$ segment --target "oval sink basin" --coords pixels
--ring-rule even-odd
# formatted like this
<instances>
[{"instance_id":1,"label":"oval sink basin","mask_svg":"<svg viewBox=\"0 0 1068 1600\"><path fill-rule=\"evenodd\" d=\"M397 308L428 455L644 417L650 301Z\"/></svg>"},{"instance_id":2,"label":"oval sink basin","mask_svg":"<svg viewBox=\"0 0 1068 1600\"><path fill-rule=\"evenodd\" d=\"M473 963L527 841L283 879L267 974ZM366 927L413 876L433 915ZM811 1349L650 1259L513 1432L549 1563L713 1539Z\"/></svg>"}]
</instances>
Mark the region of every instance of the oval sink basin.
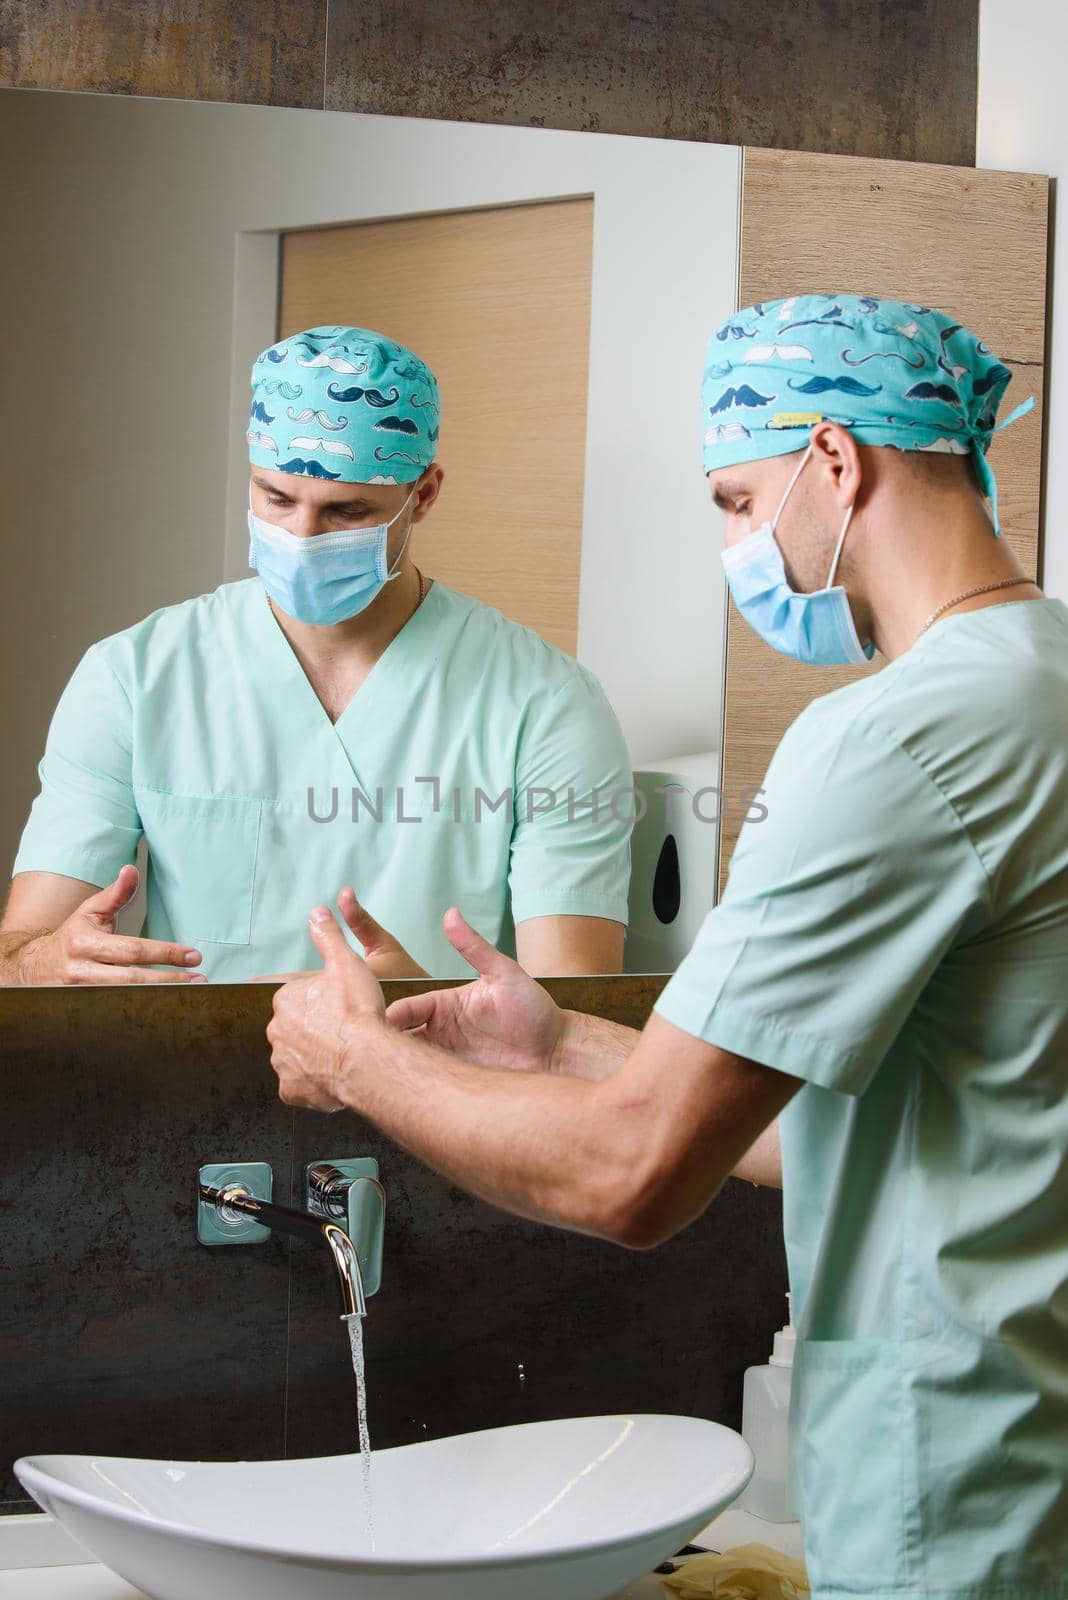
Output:
<instances>
[{"instance_id":1,"label":"oval sink basin","mask_svg":"<svg viewBox=\"0 0 1068 1600\"><path fill-rule=\"evenodd\" d=\"M449 1600L603 1600L677 1551L745 1488L753 1469L752 1453L738 1433L710 1421L674 1415L636 1414L537 1422L468 1433L372 1452L369 1497L365 1492L360 1454L269 1462L204 1463L77 1455L24 1456L14 1467L21 1484L96 1558L156 1600L198 1600L212 1593L239 1600Z\"/></svg>"}]
</instances>

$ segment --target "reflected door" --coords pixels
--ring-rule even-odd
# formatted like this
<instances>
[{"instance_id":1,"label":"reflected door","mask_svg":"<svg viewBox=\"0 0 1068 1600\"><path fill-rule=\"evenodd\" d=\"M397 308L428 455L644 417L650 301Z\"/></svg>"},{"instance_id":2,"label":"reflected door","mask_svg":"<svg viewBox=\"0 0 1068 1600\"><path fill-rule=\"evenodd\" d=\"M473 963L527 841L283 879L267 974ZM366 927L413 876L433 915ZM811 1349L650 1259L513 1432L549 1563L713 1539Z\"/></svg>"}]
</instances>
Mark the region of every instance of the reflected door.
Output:
<instances>
[{"instance_id":1,"label":"reflected door","mask_svg":"<svg viewBox=\"0 0 1068 1600\"><path fill-rule=\"evenodd\" d=\"M465 211L282 234L279 338L319 324L352 324L379 330L414 350L436 372L442 399L440 459L446 474L439 502L418 532L416 563L434 577L497 608L571 654L576 650L586 434L593 201L578 200Z\"/></svg>"}]
</instances>

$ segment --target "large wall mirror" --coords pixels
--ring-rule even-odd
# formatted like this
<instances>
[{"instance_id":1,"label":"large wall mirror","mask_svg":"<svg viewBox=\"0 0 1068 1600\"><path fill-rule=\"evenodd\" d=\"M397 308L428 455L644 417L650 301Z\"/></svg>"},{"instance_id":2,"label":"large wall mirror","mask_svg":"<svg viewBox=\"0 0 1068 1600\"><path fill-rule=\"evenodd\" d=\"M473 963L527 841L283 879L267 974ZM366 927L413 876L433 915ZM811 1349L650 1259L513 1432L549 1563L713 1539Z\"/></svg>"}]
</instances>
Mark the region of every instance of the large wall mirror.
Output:
<instances>
[{"instance_id":1,"label":"large wall mirror","mask_svg":"<svg viewBox=\"0 0 1068 1600\"><path fill-rule=\"evenodd\" d=\"M8 319L2 481L10 524L5 620L7 764L0 814L4 867L103 885L136 855L143 887L118 918L121 930L197 946L211 981L242 981L317 964L304 915L349 882L408 962L380 975L470 976L441 927L448 906L539 973L672 971L708 912L774 743L803 702L843 681L834 669L801 674L762 648L725 609L719 522L700 469L700 382L708 336L738 306L800 290L860 291L939 305L980 330L1041 396L1044 326L1046 179L1024 175L585 133L259 107L10 90L0 92L1 147L12 227L0 263ZM375 388L359 356L331 356L330 329L371 329L433 369L441 406L428 411L443 477L436 500L411 530L410 558L434 583L341 713L324 705L249 560L250 432L268 450L306 414L320 439L274 463L321 496L335 491L356 411L372 408L383 441L370 504L353 525L376 525L404 499L405 429L425 399L411 375ZM1039 430L1011 429L993 447L1007 531L1034 565L1040 476ZM288 347L303 371L272 378L266 350ZM1016 243L1011 262L990 254L1007 217ZM268 376L250 418L250 376L258 358ZM39 787L52 796L24 835ZM287 519L260 498L262 519Z\"/></svg>"},{"instance_id":2,"label":"large wall mirror","mask_svg":"<svg viewBox=\"0 0 1068 1600\"><path fill-rule=\"evenodd\" d=\"M14 532L6 595L8 749L0 828L7 871L40 783L61 790L19 861L24 869L108 882L139 829L147 884L147 934L198 946L206 973L225 982L316 964L303 919L345 882L423 970L438 977L470 974L440 931L453 903L500 947L514 951L516 921L561 916L566 937L539 949L541 971L668 971L715 897L724 611L716 516L700 471L700 372L709 331L734 308L741 152L733 147L350 114L8 90L0 95L9 211L20 224L4 254L11 422L2 432ZM400 659L414 616L333 729L264 603L214 640L202 606L130 638L130 678L109 646L36 773L57 702L87 650L220 586L260 584L248 563L250 368L266 347L335 324L375 330L415 352L437 375L441 405L437 459L445 470L432 511L412 531L420 570L545 642L485 648L480 682L453 682L430 729L419 722L426 682L415 655L441 675L471 673L442 615ZM456 774L499 781L515 768L513 823L460 797ZM606 964L586 959L578 918L628 918L629 933ZM337 363L329 418L343 449L359 362ZM251 425L270 441L277 408L299 415L301 384L275 384ZM576 660L604 693L626 750L600 740L604 714L561 659ZM599 821L581 817L585 774L609 776ZM137 932L145 915L144 889L120 925ZM282 725L265 770L265 719Z\"/></svg>"}]
</instances>

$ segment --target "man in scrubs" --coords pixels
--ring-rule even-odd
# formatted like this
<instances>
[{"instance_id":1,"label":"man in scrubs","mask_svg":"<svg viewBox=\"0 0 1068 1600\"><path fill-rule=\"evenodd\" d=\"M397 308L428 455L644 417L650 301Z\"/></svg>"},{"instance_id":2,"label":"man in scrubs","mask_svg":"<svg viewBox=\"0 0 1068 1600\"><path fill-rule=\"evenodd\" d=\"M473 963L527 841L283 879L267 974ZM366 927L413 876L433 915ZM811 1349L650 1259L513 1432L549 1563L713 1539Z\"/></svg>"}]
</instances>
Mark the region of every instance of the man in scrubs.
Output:
<instances>
[{"instance_id":1,"label":"man in scrubs","mask_svg":"<svg viewBox=\"0 0 1068 1600\"><path fill-rule=\"evenodd\" d=\"M441 929L444 909L461 899L479 931L535 973L619 972L627 913L632 775L619 723L592 673L529 629L426 575L412 562L412 530L430 517L445 475L435 460L440 412L436 378L414 353L372 330L318 326L266 349L252 368L249 524L251 578L157 612L88 650L59 701L40 768L41 788L23 835L0 937L0 981L105 983L243 980L315 962L303 909L344 883L338 906L379 976L471 975ZM149 850L144 938L116 933L116 916L136 890L135 852L143 835ZM490 554L492 530L478 534Z\"/></svg>"},{"instance_id":2,"label":"man in scrubs","mask_svg":"<svg viewBox=\"0 0 1068 1600\"><path fill-rule=\"evenodd\" d=\"M999 534L995 485L985 458L1009 372L980 340L935 309L849 295L804 295L739 311L712 338L704 386L704 461L711 494L726 513L725 567L735 604L773 649L812 665L883 660L882 668L812 702L784 735L764 780L766 818L743 829L727 887L640 1033L555 1007L538 987L449 910L448 932L481 976L472 984L383 1005L379 987L324 906L310 914L325 970L278 990L269 1036L283 1100L329 1111L351 1107L456 1183L513 1212L643 1249L663 1241L702 1213L728 1174L779 1182L778 1120L787 1250L799 1329L790 1438L813 1600L1060 1600L1068 1594L1068 609L1030 581Z\"/></svg>"}]
</instances>

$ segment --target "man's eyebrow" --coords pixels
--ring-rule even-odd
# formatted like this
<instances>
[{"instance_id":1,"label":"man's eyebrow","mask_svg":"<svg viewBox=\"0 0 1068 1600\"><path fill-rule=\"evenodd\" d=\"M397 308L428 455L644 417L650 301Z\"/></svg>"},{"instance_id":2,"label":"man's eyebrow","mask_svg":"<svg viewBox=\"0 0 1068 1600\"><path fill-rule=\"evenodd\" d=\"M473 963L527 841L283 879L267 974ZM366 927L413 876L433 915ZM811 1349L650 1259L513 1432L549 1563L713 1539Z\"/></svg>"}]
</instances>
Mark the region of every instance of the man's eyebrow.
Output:
<instances>
[{"instance_id":1,"label":"man's eyebrow","mask_svg":"<svg viewBox=\"0 0 1068 1600\"><path fill-rule=\"evenodd\" d=\"M376 506L378 502L367 498L361 495L353 495L345 498L332 500L322 503L324 509L329 509L358 506L364 508ZM270 494L281 497L290 498L285 491L261 478L254 476L252 480L255 485Z\"/></svg>"},{"instance_id":2,"label":"man's eyebrow","mask_svg":"<svg viewBox=\"0 0 1068 1600\"><path fill-rule=\"evenodd\" d=\"M717 483L713 490L713 501L718 508L726 510L729 501L739 498L747 492L742 484L737 480L728 480Z\"/></svg>"}]
</instances>

